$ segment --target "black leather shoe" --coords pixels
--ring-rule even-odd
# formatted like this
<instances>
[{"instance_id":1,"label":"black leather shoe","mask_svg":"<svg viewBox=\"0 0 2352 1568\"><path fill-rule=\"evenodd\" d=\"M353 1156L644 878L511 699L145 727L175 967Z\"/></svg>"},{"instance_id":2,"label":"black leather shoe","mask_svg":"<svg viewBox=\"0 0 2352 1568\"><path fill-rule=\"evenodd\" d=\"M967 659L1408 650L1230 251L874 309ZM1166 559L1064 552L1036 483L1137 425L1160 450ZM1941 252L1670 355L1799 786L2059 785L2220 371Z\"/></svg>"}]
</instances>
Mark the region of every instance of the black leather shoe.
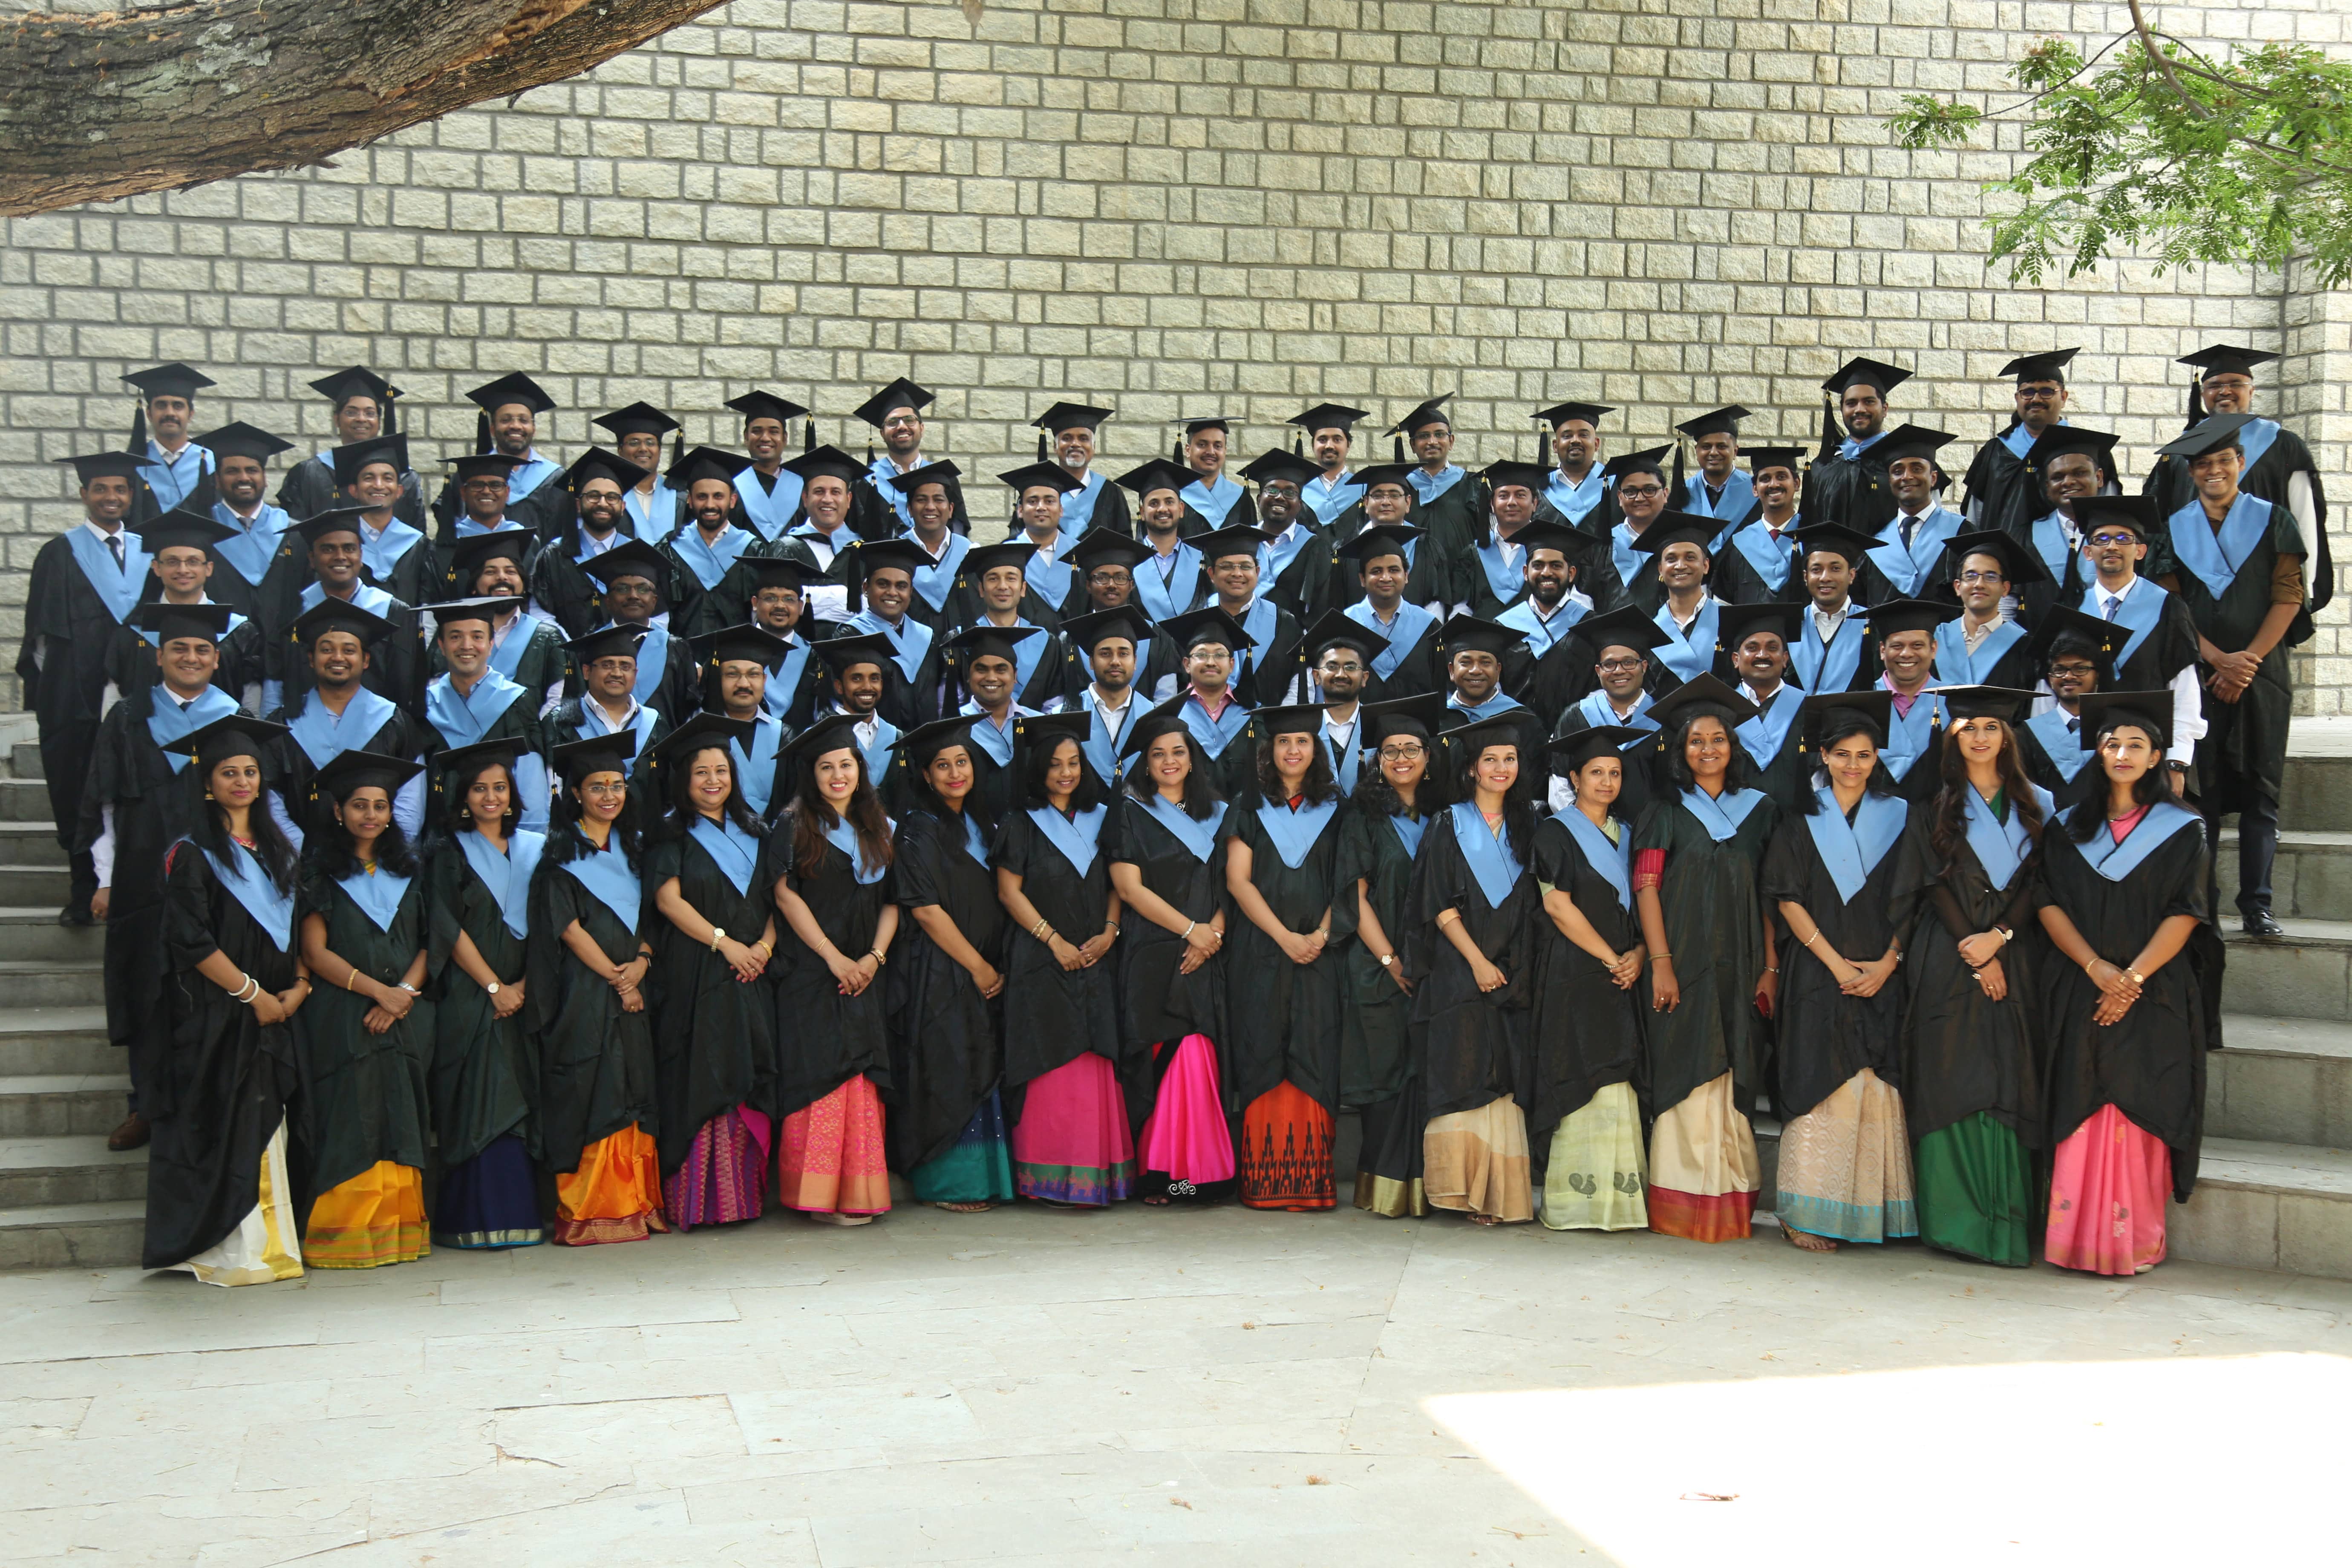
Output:
<instances>
[{"instance_id":1,"label":"black leather shoe","mask_svg":"<svg viewBox=\"0 0 2352 1568\"><path fill-rule=\"evenodd\" d=\"M69 905L60 910L57 918L60 926L71 928L84 928L92 926L95 922L88 904L79 906Z\"/></svg>"},{"instance_id":2,"label":"black leather shoe","mask_svg":"<svg viewBox=\"0 0 2352 1568\"><path fill-rule=\"evenodd\" d=\"M2282 938L2286 934L2283 926L2268 910L2258 910L2243 913L2242 929L2247 935L2261 938Z\"/></svg>"}]
</instances>

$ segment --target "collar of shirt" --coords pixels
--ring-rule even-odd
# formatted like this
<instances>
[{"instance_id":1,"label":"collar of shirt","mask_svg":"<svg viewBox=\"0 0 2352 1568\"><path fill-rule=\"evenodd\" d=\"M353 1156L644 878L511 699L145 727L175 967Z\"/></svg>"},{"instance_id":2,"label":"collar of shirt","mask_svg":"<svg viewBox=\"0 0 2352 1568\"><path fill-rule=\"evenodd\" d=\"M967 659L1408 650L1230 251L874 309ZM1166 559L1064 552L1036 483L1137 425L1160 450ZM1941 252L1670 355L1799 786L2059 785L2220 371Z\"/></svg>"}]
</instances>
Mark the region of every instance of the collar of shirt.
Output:
<instances>
[{"instance_id":1,"label":"collar of shirt","mask_svg":"<svg viewBox=\"0 0 2352 1568\"><path fill-rule=\"evenodd\" d=\"M1090 684L1087 689L1088 698L1094 707L1103 717L1107 729L1116 730L1118 718L1126 713L1134 700L1134 689L1131 685L1126 689L1123 700L1115 705L1104 700L1098 688Z\"/></svg>"},{"instance_id":2,"label":"collar of shirt","mask_svg":"<svg viewBox=\"0 0 2352 1568\"><path fill-rule=\"evenodd\" d=\"M1336 741L1342 741L1351 738L1360 722L1360 704L1345 721L1335 720L1327 706L1324 725L1325 731Z\"/></svg>"},{"instance_id":3,"label":"collar of shirt","mask_svg":"<svg viewBox=\"0 0 2352 1568\"><path fill-rule=\"evenodd\" d=\"M1775 686L1770 692L1761 692L1748 681L1742 679L1739 689L1752 702L1760 709L1767 707L1784 687L1785 682Z\"/></svg>"},{"instance_id":4,"label":"collar of shirt","mask_svg":"<svg viewBox=\"0 0 2352 1568\"><path fill-rule=\"evenodd\" d=\"M903 474L926 465L927 460L919 450L903 462L895 456L885 451L885 457L898 473Z\"/></svg>"},{"instance_id":5,"label":"collar of shirt","mask_svg":"<svg viewBox=\"0 0 2352 1568\"><path fill-rule=\"evenodd\" d=\"M580 535L582 544L581 558L586 559L597 556L617 544L624 536L617 527L600 538L583 527Z\"/></svg>"},{"instance_id":6,"label":"collar of shirt","mask_svg":"<svg viewBox=\"0 0 2352 1568\"><path fill-rule=\"evenodd\" d=\"M1714 602L1714 595L1702 586L1696 606L1687 619L1674 611L1671 596L1667 599L1665 606L1669 614L1673 615L1677 626L1685 635L1709 603Z\"/></svg>"},{"instance_id":7,"label":"collar of shirt","mask_svg":"<svg viewBox=\"0 0 2352 1568\"><path fill-rule=\"evenodd\" d=\"M1221 719L1223 714L1234 702L1229 689L1220 694L1219 699L1213 708L1204 700L1196 687L1187 687L1187 692L1191 699L1201 706L1213 722Z\"/></svg>"},{"instance_id":8,"label":"collar of shirt","mask_svg":"<svg viewBox=\"0 0 2352 1568\"><path fill-rule=\"evenodd\" d=\"M1972 623L1965 614L1962 617L1961 630L1965 650L1972 653L1990 633L2003 624L2004 618L1997 613L1991 619L1979 625Z\"/></svg>"},{"instance_id":9,"label":"collar of shirt","mask_svg":"<svg viewBox=\"0 0 2352 1568\"><path fill-rule=\"evenodd\" d=\"M1937 510L1938 502L1932 495L1927 502L1915 511L1905 508L1898 502L1897 520L1907 518L1915 521L1922 520Z\"/></svg>"},{"instance_id":10,"label":"collar of shirt","mask_svg":"<svg viewBox=\"0 0 2352 1568\"><path fill-rule=\"evenodd\" d=\"M1825 642L1834 638L1853 608L1851 597L1842 601L1834 612L1825 611L1815 602L1810 608L1811 617L1818 633Z\"/></svg>"},{"instance_id":11,"label":"collar of shirt","mask_svg":"<svg viewBox=\"0 0 2352 1568\"><path fill-rule=\"evenodd\" d=\"M95 520L86 519L83 526L103 542L121 541L124 524L118 522L113 530L110 531Z\"/></svg>"},{"instance_id":12,"label":"collar of shirt","mask_svg":"<svg viewBox=\"0 0 2352 1568\"><path fill-rule=\"evenodd\" d=\"M524 602L518 598L515 610L507 613L502 621L494 627L493 647L502 646L511 633L528 624L528 618L523 613Z\"/></svg>"},{"instance_id":13,"label":"collar of shirt","mask_svg":"<svg viewBox=\"0 0 2352 1568\"><path fill-rule=\"evenodd\" d=\"M2135 574L2120 592L2110 592L2105 584L2095 579L2094 589L2097 596L2096 600L2103 616L2109 604L2127 600L2142 580Z\"/></svg>"},{"instance_id":14,"label":"collar of shirt","mask_svg":"<svg viewBox=\"0 0 2352 1568\"><path fill-rule=\"evenodd\" d=\"M618 716L598 698L591 696L585 700L593 704L603 714L614 733L633 728L635 719L641 709L640 701L632 694L628 699L626 706Z\"/></svg>"},{"instance_id":15,"label":"collar of shirt","mask_svg":"<svg viewBox=\"0 0 2352 1568\"><path fill-rule=\"evenodd\" d=\"M1628 701L1622 704L1612 696L1606 696L1605 700L1611 710L1621 721L1633 716L1642 701L1643 693L1637 689Z\"/></svg>"}]
</instances>

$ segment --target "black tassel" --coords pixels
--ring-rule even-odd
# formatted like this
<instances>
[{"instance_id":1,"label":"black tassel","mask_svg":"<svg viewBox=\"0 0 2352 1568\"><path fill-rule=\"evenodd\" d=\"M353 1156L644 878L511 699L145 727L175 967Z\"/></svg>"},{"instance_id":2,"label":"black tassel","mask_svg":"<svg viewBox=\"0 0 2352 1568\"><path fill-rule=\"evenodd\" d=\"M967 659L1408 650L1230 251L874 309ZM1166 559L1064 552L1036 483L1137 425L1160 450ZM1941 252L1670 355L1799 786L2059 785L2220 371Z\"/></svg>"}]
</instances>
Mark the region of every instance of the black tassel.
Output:
<instances>
[{"instance_id":1,"label":"black tassel","mask_svg":"<svg viewBox=\"0 0 2352 1568\"><path fill-rule=\"evenodd\" d=\"M143 458L147 454L146 450L148 439L143 399L137 407L125 450L131 454Z\"/></svg>"},{"instance_id":2,"label":"black tassel","mask_svg":"<svg viewBox=\"0 0 2352 1568\"><path fill-rule=\"evenodd\" d=\"M382 403L382 416L379 436L387 437L397 435L396 395L388 390Z\"/></svg>"},{"instance_id":3,"label":"black tassel","mask_svg":"<svg viewBox=\"0 0 2352 1568\"><path fill-rule=\"evenodd\" d=\"M804 422L803 454L815 450L814 428L814 421L812 414Z\"/></svg>"},{"instance_id":4,"label":"black tassel","mask_svg":"<svg viewBox=\"0 0 2352 1568\"><path fill-rule=\"evenodd\" d=\"M2186 423L2183 429L2193 427L2204 419L2206 412L2201 396L2201 374L2193 367L2186 399Z\"/></svg>"},{"instance_id":5,"label":"black tassel","mask_svg":"<svg viewBox=\"0 0 2352 1568\"><path fill-rule=\"evenodd\" d=\"M1685 478L1685 446L1678 436L1675 444L1675 458L1667 505L1677 510L1685 510L1688 497Z\"/></svg>"},{"instance_id":6,"label":"black tassel","mask_svg":"<svg viewBox=\"0 0 2352 1568\"><path fill-rule=\"evenodd\" d=\"M1839 422L1835 404L1825 398L1821 443L1814 459L1816 463L1829 461L1836 456L1843 439Z\"/></svg>"},{"instance_id":7,"label":"black tassel","mask_svg":"<svg viewBox=\"0 0 2352 1568\"><path fill-rule=\"evenodd\" d=\"M870 439L866 446L866 461L867 466L870 470L875 459L875 450Z\"/></svg>"},{"instance_id":8,"label":"black tassel","mask_svg":"<svg viewBox=\"0 0 2352 1568\"><path fill-rule=\"evenodd\" d=\"M1184 444L1181 435L1172 445L1171 460L1181 466L1185 462Z\"/></svg>"},{"instance_id":9,"label":"black tassel","mask_svg":"<svg viewBox=\"0 0 2352 1568\"><path fill-rule=\"evenodd\" d=\"M1303 440L1303 431L1295 431L1293 441L1293 456L1304 456Z\"/></svg>"},{"instance_id":10,"label":"black tassel","mask_svg":"<svg viewBox=\"0 0 2352 1568\"><path fill-rule=\"evenodd\" d=\"M476 454L488 454L493 450L489 416L487 410L478 414L476 437Z\"/></svg>"},{"instance_id":11,"label":"black tassel","mask_svg":"<svg viewBox=\"0 0 2352 1568\"><path fill-rule=\"evenodd\" d=\"M1404 464L1410 460L1406 452L1404 440L1402 435L1392 436L1392 463Z\"/></svg>"},{"instance_id":12,"label":"black tassel","mask_svg":"<svg viewBox=\"0 0 2352 1568\"><path fill-rule=\"evenodd\" d=\"M1036 460L1042 463L1048 460L1050 454L1047 433L1041 427L1037 437Z\"/></svg>"}]
</instances>

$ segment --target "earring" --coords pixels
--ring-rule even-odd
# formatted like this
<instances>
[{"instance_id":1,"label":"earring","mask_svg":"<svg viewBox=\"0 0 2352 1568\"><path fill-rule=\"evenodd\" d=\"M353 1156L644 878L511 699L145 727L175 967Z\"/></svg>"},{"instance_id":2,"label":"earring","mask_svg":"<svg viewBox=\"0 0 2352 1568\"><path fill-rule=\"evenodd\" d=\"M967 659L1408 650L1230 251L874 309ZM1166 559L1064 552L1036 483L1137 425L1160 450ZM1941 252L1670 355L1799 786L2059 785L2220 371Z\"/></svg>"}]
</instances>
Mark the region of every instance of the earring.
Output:
<instances>
[{"instance_id":1,"label":"earring","mask_svg":"<svg viewBox=\"0 0 2352 1568\"><path fill-rule=\"evenodd\" d=\"M204 798L208 802L214 801L215 797L212 792L207 790L205 795Z\"/></svg>"}]
</instances>

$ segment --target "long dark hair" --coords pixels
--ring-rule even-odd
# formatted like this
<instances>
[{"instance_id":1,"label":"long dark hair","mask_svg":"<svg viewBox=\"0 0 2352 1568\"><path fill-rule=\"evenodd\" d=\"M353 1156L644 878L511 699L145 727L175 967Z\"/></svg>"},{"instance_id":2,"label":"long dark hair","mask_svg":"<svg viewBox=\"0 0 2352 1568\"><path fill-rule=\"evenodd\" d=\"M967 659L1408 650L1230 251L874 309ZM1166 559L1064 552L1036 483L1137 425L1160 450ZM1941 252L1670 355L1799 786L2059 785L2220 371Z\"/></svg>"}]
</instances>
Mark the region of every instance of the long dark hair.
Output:
<instances>
[{"instance_id":1,"label":"long dark hair","mask_svg":"<svg viewBox=\"0 0 2352 1568\"><path fill-rule=\"evenodd\" d=\"M457 787L447 792L446 806L440 821L433 825L426 837L426 854L436 853L446 844L454 843L457 836L473 828L473 820L467 805L471 786L494 769L506 774L509 790L508 808L502 819L501 832L510 838L520 823L520 790L511 767L505 762L493 760L486 762L462 776L452 773L449 778Z\"/></svg>"},{"instance_id":2,"label":"long dark hair","mask_svg":"<svg viewBox=\"0 0 2352 1568\"><path fill-rule=\"evenodd\" d=\"M1386 737L1407 734L1421 741L1424 750L1424 772L1415 794L1414 818L1427 818L1444 803L1445 781L1437 763L1440 755L1432 737L1418 724L1393 723ZM1388 817L1405 814L1401 797L1378 766L1376 747L1371 761L1360 766L1358 781L1350 800L1364 809Z\"/></svg>"},{"instance_id":3,"label":"long dark hair","mask_svg":"<svg viewBox=\"0 0 2352 1568\"><path fill-rule=\"evenodd\" d=\"M543 866L562 865L593 851L589 842L576 828L583 815L579 788L586 774L580 780L567 779L551 808L551 829L542 854ZM611 836L617 843L632 873L639 872L642 845L639 826L638 792L631 780L622 810L612 825ZM627 777L625 770L596 768L588 772L618 771Z\"/></svg>"},{"instance_id":4,"label":"long dark hair","mask_svg":"<svg viewBox=\"0 0 2352 1568\"><path fill-rule=\"evenodd\" d=\"M2076 842L2088 842L2105 824L2108 793L2105 788L2090 791L2068 811L2064 823L2068 836ZM2159 757L2132 786L2135 805L2143 807L2162 802L2178 803L2168 770ZM2093 740L2095 752L2116 729L2127 727L2141 730L2153 742L2158 739L2144 721L2120 713L2104 721Z\"/></svg>"},{"instance_id":5,"label":"long dark hair","mask_svg":"<svg viewBox=\"0 0 2352 1568\"><path fill-rule=\"evenodd\" d=\"M796 789L792 805L793 860L796 874L804 881L814 879L822 872L829 826L845 817L854 829L859 846L859 867L887 867L893 858L892 829L867 775L864 752L854 744L806 756L798 763ZM857 779L845 813L837 814L815 785L815 766L820 758L837 750L848 750L856 759Z\"/></svg>"},{"instance_id":6,"label":"long dark hair","mask_svg":"<svg viewBox=\"0 0 2352 1568\"><path fill-rule=\"evenodd\" d=\"M1532 779L1543 772L1530 766L1526 746L1519 741L1486 741L1474 749L1465 749L1455 771L1454 782L1458 801L1475 802L1476 765L1486 748L1508 743L1520 754L1517 777L1505 796L1503 822L1511 849L1524 864L1528 863L1536 821Z\"/></svg>"},{"instance_id":7,"label":"long dark hair","mask_svg":"<svg viewBox=\"0 0 2352 1568\"><path fill-rule=\"evenodd\" d=\"M1684 716L1670 732L1665 752L1666 773L1670 785L1677 795L1698 787L1687 763L1687 742L1691 727L1702 718L1714 718L1722 723L1730 742L1724 790L1729 794L1748 787L1751 777L1751 764L1745 747L1739 741L1732 716L1718 708L1700 707Z\"/></svg>"},{"instance_id":8,"label":"long dark hair","mask_svg":"<svg viewBox=\"0 0 2352 1568\"><path fill-rule=\"evenodd\" d=\"M1969 781L1968 765L1959 747L1946 734L1939 763L1941 784L1931 809L1929 843L1940 862L1938 876L1949 873L1957 849L1966 840L1967 800L1975 792ZM1995 761L2006 805L2025 829L2034 854L2044 826L2038 795L2024 770L2014 728L1999 719L2003 744Z\"/></svg>"},{"instance_id":9,"label":"long dark hair","mask_svg":"<svg viewBox=\"0 0 2352 1568\"><path fill-rule=\"evenodd\" d=\"M331 879L339 880L362 873L364 866L356 853L354 838L335 811L331 809L319 814L319 821L305 847L305 857ZM418 867L415 851L396 819L388 821L377 842L375 861L378 868L393 876L414 877ZM349 785L331 804L341 807L360 787L378 787L361 784ZM397 792L386 791L388 800Z\"/></svg>"},{"instance_id":10,"label":"long dark hair","mask_svg":"<svg viewBox=\"0 0 2352 1568\"><path fill-rule=\"evenodd\" d=\"M730 791L722 805L722 816L756 839L764 833L764 825L750 809L740 792L740 773L730 748L721 742L699 746L676 759L670 769L669 791L670 808L649 836L666 841L685 839L700 813L691 799L689 786L694 762L706 751L719 751L726 757L730 770Z\"/></svg>"},{"instance_id":11,"label":"long dark hair","mask_svg":"<svg viewBox=\"0 0 2352 1568\"><path fill-rule=\"evenodd\" d=\"M961 815L977 825L984 841L992 841L999 824L982 798L977 770L977 748L968 742L942 744L932 749L919 766L909 754L905 766L907 787L914 807L943 823ZM941 798L929 778L929 767L947 750L961 745L974 761L975 769L973 785L965 795L960 814Z\"/></svg>"},{"instance_id":12,"label":"long dark hair","mask_svg":"<svg viewBox=\"0 0 2352 1568\"><path fill-rule=\"evenodd\" d=\"M215 757L212 761L194 763L182 770L182 776L192 801L190 837L199 847L224 862L233 862L234 843L229 833L226 807L211 797L208 779L213 767L227 757ZM248 828L253 837L253 853L279 894L290 895L294 889L299 856L268 810L269 785L266 778L248 815ZM268 762L255 753L237 752L229 754L256 754L257 763Z\"/></svg>"},{"instance_id":13,"label":"long dark hair","mask_svg":"<svg viewBox=\"0 0 2352 1568\"><path fill-rule=\"evenodd\" d=\"M1815 756L1824 758L1831 747L1859 733L1870 741L1877 753L1872 771L1865 782L1865 795L1886 796L1895 795L1895 783L1886 767L1884 756L1886 742L1877 725L1864 715L1848 710L1832 710L1832 716L1823 724L1818 737ZM1817 789L1802 790L1800 804L1803 815L1820 815L1824 807ZM1734 750L1745 752L1735 733L1733 740ZM1955 750L1948 745L1945 749L1948 753Z\"/></svg>"},{"instance_id":14,"label":"long dark hair","mask_svg":"<svg viewBox=\"0 0 2352 1568\"><path fill-rule=\"evenodd\" d=\"M1186 747L1189 767L1181 795L1181 808L1194 820L1207 820L1222 795L1212 772L1211 764L1198 739L1181 720L1162 721L1148 733L1126 775L1126 792L1138 802L1147 805L1157 795L1157 787L1150 778L1146 763L1150 748L1163 738L1179 737Z\"/></svg>"},{"instance_id":15,"label":"long dark hair","mask_svg":"<svg viewBox=\"0 0 2352 1568\"><path fill-rule=\"evenodd\" d=\"M1045 777L1063 743L1076 746L1080 743L1068 735L1053 735L1045 744L1027 747L1023 780L1024 805L1034 808L1049 805L1045 786ZM1102 801L1102 795L1091 768L1086 766L1081 747L1078 784L1071 797L1072 812L1087 811Z\"/></svg>"},{"instance_id":16,"label":"long dark hair","mask_svg":"<svg viewBox=\"0 0 2352 1568\"><path fill-rule=\"evenodd\" d=\"M1256 743L1255 780L1262 802L1267 805L1286 804L1287 798L1275 760L1275 744L1279 733L1305 733L1310 743L1310 763L1300 786L1302 797L1310 805L1319 805L1340 798L1341 792L1331 769L1320 732L1291 729L1267 734Z\"/></svg>"}]
</instances>

